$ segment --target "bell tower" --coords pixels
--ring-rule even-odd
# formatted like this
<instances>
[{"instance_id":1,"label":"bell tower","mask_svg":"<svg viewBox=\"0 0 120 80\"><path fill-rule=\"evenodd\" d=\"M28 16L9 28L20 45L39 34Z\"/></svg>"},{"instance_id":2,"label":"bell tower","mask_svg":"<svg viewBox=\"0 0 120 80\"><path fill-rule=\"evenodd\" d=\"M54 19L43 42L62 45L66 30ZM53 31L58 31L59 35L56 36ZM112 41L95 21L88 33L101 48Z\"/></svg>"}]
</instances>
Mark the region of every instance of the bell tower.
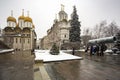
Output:
<instances>
[{"instance_id":1,"label":"bell tower","mask_svg":"<svg viewBox=\"0 0 120 80\"><path fill-rule=\"evenodd\" d=\"M61 11L59 13L59 21L66 20L68 19L68 15L67 14L64 10L64 6L65 5L61 4Z\"/></svg>"}]
</instances>

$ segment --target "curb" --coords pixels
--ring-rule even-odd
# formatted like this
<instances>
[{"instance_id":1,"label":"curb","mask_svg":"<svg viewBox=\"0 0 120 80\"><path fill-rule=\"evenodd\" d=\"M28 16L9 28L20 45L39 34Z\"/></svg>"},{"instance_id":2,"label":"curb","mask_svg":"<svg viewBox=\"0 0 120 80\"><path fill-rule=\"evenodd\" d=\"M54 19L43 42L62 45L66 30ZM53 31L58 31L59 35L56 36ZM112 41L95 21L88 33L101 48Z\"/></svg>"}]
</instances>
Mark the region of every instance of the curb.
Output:
<instances>
[{"instance_id":1,"label":"curb","mask_svg":"<svg viewBox=\"0 0 120 80\"><path fill-rule=\"evenodd\" d=\"M43 60L35 60L34 69L34 80L51 80L46 70L45 69L44 65L43 64Z\"/></svg>"}]
</instances>

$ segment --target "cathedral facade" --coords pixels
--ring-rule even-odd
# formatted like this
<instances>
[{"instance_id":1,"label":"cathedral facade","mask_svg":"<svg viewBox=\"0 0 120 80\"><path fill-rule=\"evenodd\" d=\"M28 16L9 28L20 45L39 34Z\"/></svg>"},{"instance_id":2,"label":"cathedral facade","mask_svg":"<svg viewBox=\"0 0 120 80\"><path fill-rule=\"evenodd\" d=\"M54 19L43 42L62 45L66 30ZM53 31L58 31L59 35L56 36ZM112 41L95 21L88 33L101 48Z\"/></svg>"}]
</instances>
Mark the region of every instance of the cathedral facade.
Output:
<instances>
[{"instance_id":1,"label":"cathedral facade","mask_svg":"<svg viewBox=\"0 0 120 80\"><path fill-rule=\"evenodd\" d=\"M68 20L68 15L64 10L64 5L61 5L61 12L60 10L58 14L59 18L57 20L57 16L54 20L54 22L51 28L47 30L47 36L43 37L41 40L42 49L50 49L54 43L58 44L56 45L59 46L60 49L61 47L64 43L68 43L69 41L69 36L70 24L70 20Z\"/></svg>"},{"instance_id":2,"label":"cathedral facade","mask_svg":"<svg viewBox=\"0 0 120 80\"><path fill-rule=\"evenodd\" d=\"M29 17L29 11L27 16L24 16L24 11L23 9L22 14L23 15L19 16L18 21L18 23L16 19L16 18L13 17L13 13L11 10L11 17L10 15L7 19L7 25L3 30L3 35L5 44L7 45L11 48L18 50L33 50L35 48L37 35L36 36L35 27L33 23L32 18Z\"/></svg>"}]
</instances>

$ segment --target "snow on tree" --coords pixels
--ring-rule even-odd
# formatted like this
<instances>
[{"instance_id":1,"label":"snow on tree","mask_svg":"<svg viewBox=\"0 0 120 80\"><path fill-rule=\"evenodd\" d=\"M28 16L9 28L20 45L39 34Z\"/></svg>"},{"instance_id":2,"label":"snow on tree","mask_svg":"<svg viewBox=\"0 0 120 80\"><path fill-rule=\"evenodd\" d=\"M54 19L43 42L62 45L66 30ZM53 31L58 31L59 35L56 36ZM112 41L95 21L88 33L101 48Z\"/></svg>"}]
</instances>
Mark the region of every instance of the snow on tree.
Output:
<instances>
[{"instance_id":1,"label":"snow on tree","mask_svg":"<svg viewBox=\"0 0 120 80\"><path fill-rule=\"evenodd\" d=\"M81 26L79 21L77 20L79 19L77 13L76 7L74 5L73 9L74 7L73 12L71 16L71 20L70 25L71 25L70 32L69 36L70 42L80 42L80 28Z\"/></svg>"},{"instance_id":2,"label":"snow on tree","mask_svg":"<svg viewBox=\"0 0 120 80\"><path fill-rule=\"evenodd\" d=\"M57 47L56 43L54 43L50 51L50 54L54 55L58 55L60 52L59 51L59 47Z\"/></svg>"}]
</instances>

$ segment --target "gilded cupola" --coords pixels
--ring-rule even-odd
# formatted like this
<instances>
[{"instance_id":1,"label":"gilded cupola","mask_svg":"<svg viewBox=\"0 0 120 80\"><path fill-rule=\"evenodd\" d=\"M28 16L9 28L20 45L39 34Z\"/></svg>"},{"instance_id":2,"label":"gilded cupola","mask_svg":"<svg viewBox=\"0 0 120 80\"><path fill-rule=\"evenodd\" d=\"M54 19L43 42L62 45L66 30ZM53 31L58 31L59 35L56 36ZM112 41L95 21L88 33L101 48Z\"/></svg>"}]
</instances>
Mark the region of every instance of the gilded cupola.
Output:
<instances>
[{"instance_id":1,"label":"gilded cupola","mask_svg":"<svg viewBox=\"0 0 120 80\"><path fill-rule=\"evenodd\" d=\"M15 22L16 24L16 20L13 16L13 11L11 11L11 17L10 15L7 19L7 23L9 21Z\"/></svg>"},{"instance_id":2,"label":"gilded cupola","mask_svg":"<svg viewBox=\"0 0 120 80\"><path fill-rule=\"evenodd\" d=\"M32 20L29 16L29 12L28 10L27 14L28 12L27 17L26 16L24 21L27 22L31 22L32 24Z\"/></svg>"},{"instance_id":3,"label":"gilded cupola","mask_svg":"<svg viewBox=\"0 0 120 80\"><path fill-rule=\"evenodd\" d=\"M22 9L22 14L23 15L19 16L18 20L22 20L20 19L24 20L25 18L24 13L24 9Z\"/></svg>"}]
</instances>

